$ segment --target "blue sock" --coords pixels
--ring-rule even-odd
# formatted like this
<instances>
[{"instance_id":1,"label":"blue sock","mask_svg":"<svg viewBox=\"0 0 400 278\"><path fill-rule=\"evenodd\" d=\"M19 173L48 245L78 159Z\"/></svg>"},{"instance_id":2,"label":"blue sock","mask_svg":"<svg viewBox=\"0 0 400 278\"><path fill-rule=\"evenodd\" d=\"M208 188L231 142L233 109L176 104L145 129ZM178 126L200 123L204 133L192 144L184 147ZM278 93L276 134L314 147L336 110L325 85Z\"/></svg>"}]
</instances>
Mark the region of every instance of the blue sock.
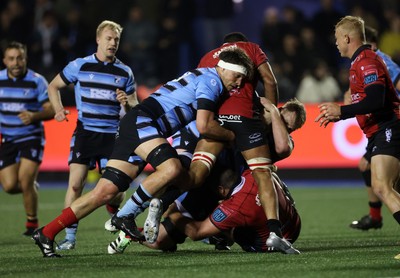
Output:
<instances>
[{"instance_id":1,"label":"blue sock","mask_svg":"<svg viewBox=\"0 0 400 278\"><path fill-rule=\"evenodd\" d=\"M137 211L141 208L130 198L121 209L117 212L117 216L120 217L128 216L129 215L134 214L136 217Z\"/></svg>"},{"instance_id":2,"label":"blue sock","mask_svg":"<svg viewBox=\"0 0 400 278\"><path fill-rule=\"evenodd\" d=\"M78 223L76 223L70 226L65 229L66 233L66 237L65 238L69 241L71 241L75 242L76 240L76 236L78 225Z\"/></svg>"},{"instance_id":3,"label":"blue sock","mask_svg":"<svg viewBox=\"0 0 400 278\"><path fill-rule=\"evenodd\" d=\"M117 214L118 217L128 216L133 214L135 218L138 214L139 214L144 211L145 207L144 204L152 198L152 195L144 188L142 184L140 184L140 185L133 195L131 197L120 210Z\"/></svg>"}]
</instances>

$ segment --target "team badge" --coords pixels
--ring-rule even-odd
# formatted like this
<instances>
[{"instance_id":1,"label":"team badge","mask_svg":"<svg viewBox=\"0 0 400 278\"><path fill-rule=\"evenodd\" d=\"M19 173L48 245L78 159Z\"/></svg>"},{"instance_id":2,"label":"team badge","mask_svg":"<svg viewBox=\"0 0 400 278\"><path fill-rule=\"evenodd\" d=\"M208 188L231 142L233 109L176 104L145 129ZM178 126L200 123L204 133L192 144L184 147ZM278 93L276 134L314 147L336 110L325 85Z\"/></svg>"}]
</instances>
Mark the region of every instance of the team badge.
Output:
<instances>
[{"instance_id":1,"label":"team badge","mask_svg":"<svg viewBox=\"0 0 400 278\"><path fill-rule=\"evenodd\" d=\"M213 213L212 215L212 219L217 222L221 222L227 218L227 215L219 208L217 208Z\"/></svg>"},{"instance_id":2,"label":"team badge","mask_svg":"<svg viewBox=\"0 0 400 278\"><path fill-rule=\"evenodd\" d=\"M364 84L366 85L374 82L378 80L378 73L376 68L370 68L372 69L367 69L363 72L364 80Z\"/></svg>"}]
</instances>

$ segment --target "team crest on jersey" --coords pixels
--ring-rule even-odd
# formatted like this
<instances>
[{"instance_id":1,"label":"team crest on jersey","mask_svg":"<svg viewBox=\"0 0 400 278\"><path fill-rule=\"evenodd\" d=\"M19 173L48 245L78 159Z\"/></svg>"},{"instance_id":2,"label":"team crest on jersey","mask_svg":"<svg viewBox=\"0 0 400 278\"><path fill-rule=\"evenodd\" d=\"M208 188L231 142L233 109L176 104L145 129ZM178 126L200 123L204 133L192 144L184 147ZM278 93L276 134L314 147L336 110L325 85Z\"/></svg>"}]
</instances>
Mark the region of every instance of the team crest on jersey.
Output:
<instances>
[{"instance_id":1,"label":"team crest on jersey","mask_svg":"<svg viewBox=\"0 0 400 278\"><path fill-rule=\"evenodd\" d=\"M210 82L212 86L216 86L217 85L217 81L215 79L211 79L211 81Z\"/></svg>"},{"instance_id":2,"label":"team crest on jersey","mask_svg":"<svg viewBox=\"0 0 400 278\"><path fill-rule=\"evenodd\" d=\"M374 82L378 80L378 72L376 68L375 67L371 68L367 68L361 67L361 70L363 70L364 82L366 85Z\"/></svg>"},{"instance_id":3,"label":"team crest on jersey","mask_svg":"<svg viewBox=\"0 0 400 278\"><path fill-rule=\"evenodd\" d=\"M212 219L217 222L221 222L227 218L227 215L219 208L217 208L213 213L212 215Z\"/></svg>"}]
</instances>

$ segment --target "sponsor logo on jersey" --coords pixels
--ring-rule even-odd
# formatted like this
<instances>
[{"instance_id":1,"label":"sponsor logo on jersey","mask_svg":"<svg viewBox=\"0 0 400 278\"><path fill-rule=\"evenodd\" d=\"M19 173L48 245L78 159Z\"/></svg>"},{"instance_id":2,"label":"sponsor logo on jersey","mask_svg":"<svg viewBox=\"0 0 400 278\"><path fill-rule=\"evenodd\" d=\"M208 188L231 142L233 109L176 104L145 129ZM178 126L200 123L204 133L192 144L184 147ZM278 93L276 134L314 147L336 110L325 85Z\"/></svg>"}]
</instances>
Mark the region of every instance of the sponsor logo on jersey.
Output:
<instances>
[{"instance_id":1,"label":"sponsor logo on jersey","mask_svg":"<svg viewBox=\"0 0 400 278\"><path fill-rule=\"evenodd\" d=\"M25 107L26 106L22 103L2 103L2 110L5 111L21 111L26 110Z\"/></svg>"},{"instance_id":2,"label":"sponsor logo on jersey","mask_svg":"<svg viewBox=\"0 0 400 278\"><path fill-rule=\"evenodd\" d=\"M378 73L376 68L374 66L373 68L367 67L361 67L361 70L363 70L364 82L364 84L369 84L374 82L378 80Z\"/></svg>"},{"instance_id":3,"label":"sponsor logo on jersey","mask_svg":"<svg viewBox=\"0 0 400 278\"><path fill-rule=\"evenodd\" d=\"M92 80L93 79L95 75L93 74L89 74L89 78Z\"/></svg>"},{"instance_id":4,"label":"sponsor logo on jersey","mask_svg":"<svg viewBox=\"0 0 400 278\"><path fill-rule=\"evenodd\" d=\"M237 48L237 46L238 45L235 44L231 45L223 47L219 50L214 53L213 56L214 59L218 58L221 52L229 50L233 50Z\"/></svg>"},{"instance_id":5,"label":"sponsor logo on jersey","mask_svg":"<svg viewBox=\"0 0 400 278\"><path fill-rule=\"evenodd\" d=\"M242 122L241 120L241 116L239 115L221 115L217 116L219 117L218 119L221 123L225 121L230 122L237 122L241 123Z\"/></svg>"},{"instance_id":6,"label":"sponsor logo on jersey","mask_svg":"<svg viewBox=\"0 0 400 278\"><path fill-rule=\"evenodd\" d=\"M213 213L212 215L212 219L217 222L221 222L227 218L227 215L219 208L217 208Z\"/></svg>"}]
</instances>

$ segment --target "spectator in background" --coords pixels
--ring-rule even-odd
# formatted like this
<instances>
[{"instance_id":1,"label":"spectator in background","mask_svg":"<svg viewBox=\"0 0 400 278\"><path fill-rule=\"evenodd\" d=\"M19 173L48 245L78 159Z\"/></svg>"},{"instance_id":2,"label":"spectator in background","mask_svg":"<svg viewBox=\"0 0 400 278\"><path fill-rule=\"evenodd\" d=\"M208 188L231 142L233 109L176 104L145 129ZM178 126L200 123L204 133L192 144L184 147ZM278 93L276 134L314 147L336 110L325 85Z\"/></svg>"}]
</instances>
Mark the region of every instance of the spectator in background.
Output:
<instances>
[{"instance_id":1,"label":"spectator in background","mask_svg":"<svg viewBox=\"0 0 400 278\"><path fill-rule=\"evenodd\" d=\"M61 31L59 44L61 49L65 54L65 63L66 63L75 59L78 57L87 56L88 47L89 43L87 38L90 37L87 33L88 28L83 21L81 8L77 6L73 6L66 11L64 20L61 25Z\"/></svg>"},{"instance_id":2,"label":"spectator in background","mask_svg":"<svg viewBox=\"0 0 400 278\"><path fill-rule=\"evenodd\" d=\"M286 34L283 38L283 44L281 50L276 53L274 61L275 63L280 64L282 74L291 80L295 86L298 86L303 75L304 68L304 64L299 50L300 50L299 39L295 34Z\"/></svg>"},{"instance_id":3,"label":"spectator in background","mask_svg":"<svg viewBox=\"0 0 400 278\"><path fill-rule=\"evenodd\" d=\"M43 13L41 21L35 30L33 36L31 43L31 60L38 70L40 70L48 79L52 79L62 67L62 63L65 62L65 53L61 51L59 42L60 42L61 35L58 17L53 10L48 10Z\"/></svg>"},{"instance_id":4,"label":"spectator in background","mask_svg":"<svg viewBox=\"0 0 400 278\"><path fill-rule=\"evenodd\" d=\"M204 3L205 7L204 12L203 29L204 27L204 46L206 51L217 48L222 43L221 39L228 33L232 32L232 20L234 13L234 5L233 0L205 0Z\"/></svg>"},{"instance_id":5,"label":"spectator in background","mask_svg":"<svg viewBox=\"0 0 400 278\"><path fill-rule=\"evenodd\" d=\"M159 76L161 83L167 82L168 81L183 73L187 68L196 68L193 61L196 59L193 32L193 19L195 16L195 3L191 0L163 0L163 12L160 19L158 47L158 62ZM198 61L194 61L196 65Z\"/></svg>"},{"instance_id":6,"label":"spectator in background","mask_svg":"<svg viewBox=\"0 0 400 278\"><path fill-rule=\"evenodd\" d=\"M122 36L122 40L121 49L128 59L128 64L135 72L135 77L138 84L152 84L151 79L155 78L157 74L157 68L156 53L158 33L156 25L150 21L146 20L144 17L143 12L141 7L137 5L134 5L129 8L128 15L128 19L124 24L124 32Z\"/></svg>"},{"instance_id":7,"label":"spectator in background","mask_svg":"<svg viewBox=\"0 0 400 278\"><path fill-rule=\"evenodd\" d=\"M0 182L5 192L11 194L22 193L26 217L26 231L22 234L30 237L38 225L38 185L36 181L40 165L42 161L45 142L43 121L52 119L54 112L48 99L47 88L48 84L45 78L39 74L27 68L27 47L19 42L11 42L5 48L3 62L7 68L0 72L0 103L2 103L0 111L1 138L0 153Z\"/></svg>"},{"instance_id":8,"label":"spectator in background","mask_svg":"<svg viewBox=\"0 0 400 278\"><path fill-rule=\"evenodd\" d=\"M298 89L296 94L296 98L300 101L304 103L318 103L330 101L336 101L340 99L342 95L339 85L335 78L332 75L329 68L324 60L319 59L315 59L313 63L312 69L307 73L305 75L301 81Z\"/></svg>"},{"instance_id":9,"label":"spectator in background","mask_svg":"<svg viewBox=\"0 0 400 278\"><path fill-rule=\"evenodd\" d=\"M5 40L3 41L4 47L10 41L18 41L25 44L28 43L31 32L32 32L33 26L30 22L33 16L30 12L33 8L29 6L29 2L25 2L20 0L10 0L6 2L5 7L1 14L1 40Z\"/></svg>"},{"instance_id":10,"label":"spectator in background","mask_svg":"<svg viewBox=\"0 0 400 278\"><path fill-rule=\"evenodd\" d=\"M337 51L335 44L335 39L331 31L332 31L335 25L343 15L334 5L335 1L333 0L320 0L321 6L320 10L315 13L311 20L312 25L318 38L320 39L324 50L325 48L328 54L327 58L327 62L330 67L336 67L338 58Z\"/></svg>"},{"instance_id":11,"label":"spectator in background","mask_svg":"<svg viewBox=\"0 0 400 278\"><path fill-rule=\"evenodd\" d=\"M265 10L264 14L263 23L261 27L261 36L262 46L265 52L266 50L270 56L277 52L280 48L282 44L282 37L280 25L279 12L276 7L270 7Z\"/></svg>"},{"instance_id":12,"label":"spectator in background","mask_svg":"<svg viewBox=\"0 0 400 278\"><path fill-rule=\"evenodd\" d=\"M392 58L396 63L400 63L400 15L396 15L392 20L390 23L390 29L383 32L379 43L381 51L383 52L392 57Z\"/></svg>"}]
</instances>

